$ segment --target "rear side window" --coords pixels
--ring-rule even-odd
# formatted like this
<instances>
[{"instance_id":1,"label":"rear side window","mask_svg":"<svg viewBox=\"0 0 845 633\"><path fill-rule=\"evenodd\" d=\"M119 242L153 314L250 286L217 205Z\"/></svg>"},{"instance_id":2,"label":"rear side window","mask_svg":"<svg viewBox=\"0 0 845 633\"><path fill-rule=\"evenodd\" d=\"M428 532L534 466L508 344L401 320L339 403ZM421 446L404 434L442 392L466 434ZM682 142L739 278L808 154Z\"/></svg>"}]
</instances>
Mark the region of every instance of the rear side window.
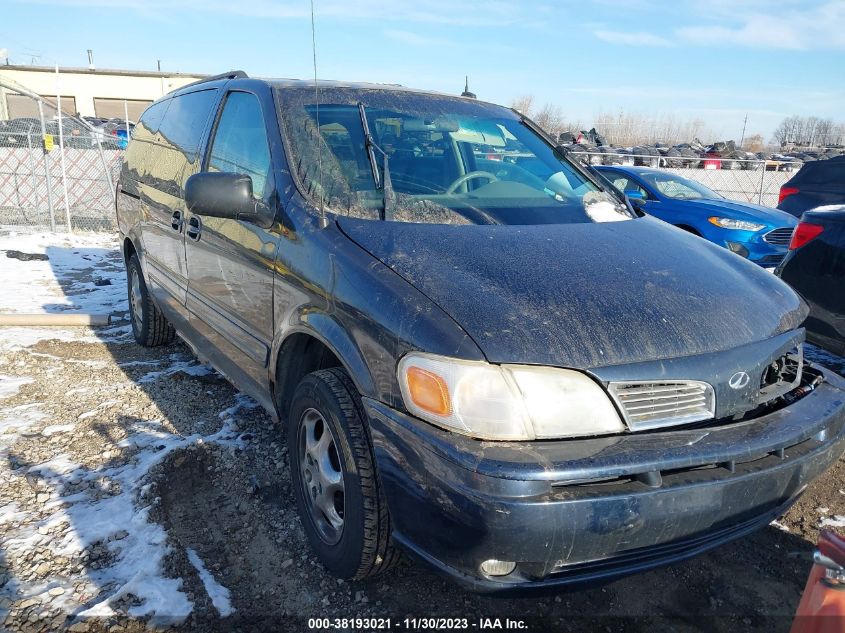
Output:
<instances>
[{"instance_id":1,"label":"rear side window","mask_svg":"<svg viewBox=\"0 0 845 633\"><path fill-rule=\"evenodd\" d=\"M144 111L132 132L132 141L128 145L122 171L121 179L125 181L127 177L137 181L143 181L145 158L153 152L153 144L161 122L172 100L168 99L153 104Z\"/></svg>"},{"instance_id":2,"label":"rear side window","mask_svg":"<svg viewBox=\"0 0 845 633\"><path fill-rule=\"evenodd\" d=\"M161 123L156 137L157 149L155 160L149 165L148 170L158 189L175 196L181 196L187 178L198 170L198 151L203 134L217 99L217 89L194 92L174 97Z\"/></svg>"},{"instance_id":3,"label":"rear side window","mask_svg":"<svg viewBox=\"0 0 845 633\"><path fill-rule=\"evenodd\" d=\"M136 127L133 131L133 138L140 138L145 137L150 138L158 132L162 120L170 104L169 98L168 100L156 102L146 109L142 115Z\"/></svg>"},{"instance_id":4,"label":"rear side window","mask_svg":"<svg viewBox=\"0 0 845 633\"><path fill-rule=\"evenodd\" d=\"M173 196L181 196L186 179L199 169L199 151L203 135L217 100L217 89L210 89L179 95L159 104L155 104L145 112L133 134L133 150L128 153L127 160L136 160L138 177L141 182ZM159 110L156 106L165 106Z\"/></svg>"},{"instance_id":5,"label":"rear side window","mask_svg":"<svg viewBox=\"0 0 845 633\"><path fill-rule=\"evenodd\" d=\"M161 123L159 130L162 140L182 153L194 160L201 141L202 135L217 97L217 89L212 89L190 93L173 98L170 107Z\"/></svg>"},{"instance_id":6,"label":"rear side window","mask_svg":"<svg viewBox=\"0 0 845 633\"><path fill-rule=\"evenodd\" d=\"M252 93L234 92L228 96L216 130L209 160L208 171L238 173L250 176L255 197L261 199L271 190L268 182L271 166L271 159L262 110L258 100Z\"/></svg>"},{"instance_id":7,"label":"rear side window","mask_svg":"<svg viewBox=\"0 0 845 633\"><path fill-rule=\"evenodd\" d=\"M824 160L822 161L808 163L801 171L796 179L799 183L804 184L833 185L836 184L841 185L845 185L845 160Z\"/></svg>"}]
</instances>

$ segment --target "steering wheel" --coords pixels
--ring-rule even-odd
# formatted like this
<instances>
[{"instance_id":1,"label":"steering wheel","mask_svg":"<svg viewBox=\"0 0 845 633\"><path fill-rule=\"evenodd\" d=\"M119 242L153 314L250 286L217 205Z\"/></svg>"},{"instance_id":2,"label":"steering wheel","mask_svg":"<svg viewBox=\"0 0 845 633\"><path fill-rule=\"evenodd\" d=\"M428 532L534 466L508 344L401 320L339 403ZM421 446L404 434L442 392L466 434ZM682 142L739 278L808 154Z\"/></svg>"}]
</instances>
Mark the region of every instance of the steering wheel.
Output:
<instances>
[{"instance_id":1,"label":"steering wheel","mask_svg":"<svg viewBox=\"0 0 845 633\"><path fill-rule=\"evenodd\" d=\"M478 178L485 178L492 182L498 181L500 179L490 172L478 170L480 171L471 171L457 178L444 192L447 195L453 194L462 185L471 180Z\"/></svg>"}]
</instances>

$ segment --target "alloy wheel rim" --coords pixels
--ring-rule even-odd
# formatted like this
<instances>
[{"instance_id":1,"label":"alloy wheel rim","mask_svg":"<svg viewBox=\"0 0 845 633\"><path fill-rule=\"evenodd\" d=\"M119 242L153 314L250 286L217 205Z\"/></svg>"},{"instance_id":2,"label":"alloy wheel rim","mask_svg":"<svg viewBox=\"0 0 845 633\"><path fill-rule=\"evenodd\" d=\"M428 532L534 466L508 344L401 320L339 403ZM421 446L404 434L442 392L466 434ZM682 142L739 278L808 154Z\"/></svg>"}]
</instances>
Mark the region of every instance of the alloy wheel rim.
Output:
<instances>
[{"instance_id":1,"label":"alloy wheel rim","mask_svg":"<svg viewBox=\"0 0 845 633\"><path fill-rule=\"evenodd\" d=\"M140 332L142 328L143 318L143 307L141 297L140 281L139 276L136 271L133 270L131 275L130 292L130 302L132 309L133 322L137 331Z\"/></svg>"},{"instance_id":2,"label":"alloy wheel rim","mask_svg":"<svg viewBox=\"0 0 845 633\"><path fill-rule=\"evenodd\" d=\"M305 500L310 518L322 540L329 545L334 545L340 540L343 531L345 510L345 492L343 475L336 440L330 427L321 413L315 409L309 407L302 415L299 426L298 441L299 460L301 479Z\"/></svg>"}]
</instances>

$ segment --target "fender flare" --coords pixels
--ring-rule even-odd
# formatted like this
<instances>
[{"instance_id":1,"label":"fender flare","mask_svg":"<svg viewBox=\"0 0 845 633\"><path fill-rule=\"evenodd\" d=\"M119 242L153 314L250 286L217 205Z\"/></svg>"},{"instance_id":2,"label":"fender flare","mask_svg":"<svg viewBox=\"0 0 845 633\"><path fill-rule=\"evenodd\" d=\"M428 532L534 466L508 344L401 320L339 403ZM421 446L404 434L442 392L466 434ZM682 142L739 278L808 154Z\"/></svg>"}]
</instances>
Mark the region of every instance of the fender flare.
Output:
<instances>
[{"instance_id":1,"label":"fender flare","mask_svg":"<svg viewBox=\"0 0 845 633\"><path fill-rule=\"evenodd\" d=\"M277 366L280 351L291 336L298 334L309 335L322 343L335 355L349 375L359 392L362 396L377 397L375 384L369 366L365 361L360 349L353 339L331 314L323 312L308 312L309 309L313 310L313 306L301 306L291 314L286 327L277 329L277 334L272 346L269 367L271 384L275 393Z\"/></svg>"}]
</instances>

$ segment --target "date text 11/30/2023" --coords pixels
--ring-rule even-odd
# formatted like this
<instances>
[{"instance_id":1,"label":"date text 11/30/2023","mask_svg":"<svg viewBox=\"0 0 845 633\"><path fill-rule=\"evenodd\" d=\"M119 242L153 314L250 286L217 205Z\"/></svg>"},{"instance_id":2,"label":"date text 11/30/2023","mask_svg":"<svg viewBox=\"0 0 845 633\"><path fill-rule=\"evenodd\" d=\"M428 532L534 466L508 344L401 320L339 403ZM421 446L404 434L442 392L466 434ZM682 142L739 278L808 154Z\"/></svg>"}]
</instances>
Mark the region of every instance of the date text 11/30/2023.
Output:
<instances>
[{"instance_id":1,"label":"date text 11/30/2023","mask_svg":"<svg viewBox=\"0 0 845 633\"><path fill-rule=\"evenodd\" d=\"M320 631L360 629L392 631L399 630L528 630L528 625L524 620L507 618L489 618L483 617L476 619L463 618L413 617L408 617L400 619L371 617L367 618L309 618L308 623L309 630Z\"/></svg>"}]
</instances>

